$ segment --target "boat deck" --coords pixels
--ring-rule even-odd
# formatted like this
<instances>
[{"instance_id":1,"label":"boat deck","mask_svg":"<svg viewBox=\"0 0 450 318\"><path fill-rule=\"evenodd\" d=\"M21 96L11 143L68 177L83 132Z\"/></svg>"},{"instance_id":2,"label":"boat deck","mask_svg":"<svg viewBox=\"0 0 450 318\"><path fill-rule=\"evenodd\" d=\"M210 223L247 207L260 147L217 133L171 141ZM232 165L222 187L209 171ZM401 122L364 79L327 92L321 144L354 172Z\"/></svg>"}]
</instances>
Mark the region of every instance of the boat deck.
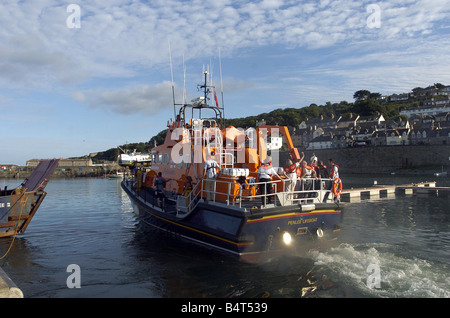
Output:
<instances>
[{"instance_id":1,"label":"boat deck","mask_svg":"<svg viewBox=\"0 0 450 318\"><path fill-rule=\"evenodd\" d=\"M258 184L251 185L256 188L251 191L230 191L234 193L213 192L213 200L206 202L207 191L203 189L203 186L201 182L197 184L199 191L194 191L187 197L167 191L165 193L166 196L164 210L160 205L154 188L147 187L143 186L137 190L134 179L124 180L129 184L129 189L135 193L142 204L150 205L154 209L163 213L181 218L185 217L191 211L199 204L207 203L219 207L226 207L237 213L243 213L267 210L284 207L287 209L302 211L302 206L307 206L312 204L329 203L334 203L334 197L330 190L326 189L327 185L317 183L309 190L302 189L290 192L286 191L276 192L269 194L260 194L257 190ZM237 184L232 183L234 187Z\"/></svg>"}]
</instances>

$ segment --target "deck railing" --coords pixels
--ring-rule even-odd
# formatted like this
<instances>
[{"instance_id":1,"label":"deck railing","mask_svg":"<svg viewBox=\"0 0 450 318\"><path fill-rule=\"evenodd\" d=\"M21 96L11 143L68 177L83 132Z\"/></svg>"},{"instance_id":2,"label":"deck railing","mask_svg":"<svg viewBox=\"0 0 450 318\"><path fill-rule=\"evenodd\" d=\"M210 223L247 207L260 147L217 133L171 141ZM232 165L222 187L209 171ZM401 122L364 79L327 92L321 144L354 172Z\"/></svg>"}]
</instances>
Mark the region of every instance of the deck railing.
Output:
<instances>
[{"instance_id":1,"label":"deck railing","mask_svg":"<svg viewBox=\"0 0 450 318\"><path fill-rule=\"evenodd\" d=\"M256 182L250 178L248 183L240 184L234 181L218 180L208 180L202 179L197 183L189 194L172 196L176 201L176 215L179 217L184 217L194 210L200 202L204 202L209 193L212 198L211 203L219 202L238 208L243 208L249 202L264 208L280 205L283 206L311 203L332 202L333 198L331 191L331 180L327 179L323 179L305 178L297 180L294 191L290 191L288 187L290 180L286 179L280 179L267 182ZM156 196L151 198L146 194L137 193L143 200L156 206ZM205 181L213 182L213 186L212 190L205 189ZM267 185L272 188L272 193L266 193L261 189L266 189ZM135 178L131 176L131 180L136 188ZM271 203L267 202L270 196ZM218 192L218 187L222 190Z\"/></svg>"},{"instance_id":2,"label":"deck railing","mask_svg":"<svg viewBox=\"0 0 450 318\"><path fill-rule=\"evenodd\" d=\"M242 208L244 202L255 202L255 205L261 203L262 207L267 207L271 204L276 205L287 205L318 202L325 202L332 199L331 189L331 181L311 178L306 178L298 180L294 191L287 191L287 185L289 180L284 179L267 182L253 182L242 184L242 185L233 181L217 180L207 180L215 183L212 190L205 189L204 182L207 181L203 179L198 182L192 191L185 197L179 195L178 207L182 210L181 215L193 210L204 198L211 194L212 202L218 202ZM261 188L266 189L267 186L272 187L272 193L264 193ZM221 189L226 188L226 191L217 191L218 185L221 185ZM187 204L184 207L180 198L186 201ZM282 188L278 191L281 182ZM271 203L267 202L270 196Z\"/></svg>"}]
</instances>

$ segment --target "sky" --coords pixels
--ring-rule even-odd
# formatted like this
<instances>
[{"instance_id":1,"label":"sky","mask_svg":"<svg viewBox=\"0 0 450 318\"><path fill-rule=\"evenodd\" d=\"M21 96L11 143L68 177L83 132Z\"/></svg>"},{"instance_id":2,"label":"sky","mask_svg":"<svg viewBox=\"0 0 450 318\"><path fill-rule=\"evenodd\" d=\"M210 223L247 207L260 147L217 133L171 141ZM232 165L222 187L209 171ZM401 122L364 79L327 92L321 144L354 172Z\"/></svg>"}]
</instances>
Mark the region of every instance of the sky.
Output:
<instances>
[{"instance_id":1,"label":"sky","mask_svg":"<svg viewBox=\"0 0 450 318\"><path fill-rule=\"evenodd\" d=\"M435 83L450 85L450 0L336 1L260 0L256 1L205 0L112 0L108 1L2 0L0 6L0 163L25 165L27 160L34 159L79 157L128 143L145 142L166 128L167 120L174 117L172 90L174 86L176 103L181 103L184 88L187 94L187 101L198 97L197 85L202 83L202 69L209 67L212 81L219 91L223 91L226 118L246 117L285 107L301 108L314 103L321 105L327 102L353 101L353 92L364 89L384 95L407 92L416 87L426 87Z\"/></svg>"}]
</instances>

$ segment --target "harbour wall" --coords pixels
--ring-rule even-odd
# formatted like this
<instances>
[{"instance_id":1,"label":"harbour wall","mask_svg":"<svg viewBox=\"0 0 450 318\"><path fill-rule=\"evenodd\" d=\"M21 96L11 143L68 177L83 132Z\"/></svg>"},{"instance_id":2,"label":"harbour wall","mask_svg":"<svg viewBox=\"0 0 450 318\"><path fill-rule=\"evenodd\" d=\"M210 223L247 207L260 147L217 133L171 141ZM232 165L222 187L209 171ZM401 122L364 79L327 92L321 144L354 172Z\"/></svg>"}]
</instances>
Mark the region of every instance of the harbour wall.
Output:
<instances>
[{"instance_id":1,"label":"harbour wall","mask_svg":"<svg viewBox=\"0 0 450 318\"><path fill-rule=\"evenodd\" d=\"M310 150L306 150L298 149L305 153L305 158L308 162L310 157L314 154L328 166L328 159L331 158L340 166L340 171L347 173L363 174L368 173L391 173L393 172L401 174L430 174L441 171L442 167L446 172L450 167L450 145L416 145L412 146L384 146L353 148ZM280 152L280 165L284 165L289 156L289 152Z\"/></svg>"},{"instance_id":2,"label":"harbour wall","mask_svg":"<svg viewBox=\"0 0 450 318\"><path fill-rule=\"evenodd\" d=\"M115 173L116 170L113 167L109 168L93 166L88 167L68 168L63 168L59 167L52 173L51 178L67 178L90 177L100 177L104 176L109 173ZM33 168L27 167L21 167L12 171L0 171L0 178L8 178L23 179L29 177L33 170Z\"/></svg>"},{"instance_id":3,"label":"harbour wall","mask_svg":"<svg viewBox=\"0 0 450 318\"><path fill-rule=\"evenodd\" d=\"M441 171L442 167L445 171L450 170L450 145L415 145L413 146L384 146L353 148L323 149L309 150L298 149L305 153L305 158L308 162L310 157L314 154L328 166L328 159L331 158L340 166L340 172L359 174L372 173L390 173L394 172L400 174L430 174ZM52 178L100 177L106 174L115 172L115 167L111 166L104 167L94 166L88 166L86 167L74 167L62 169L59 167L52 173ZM0 171L0 178L12 178L23 179L28 177L32 173L32 168L28 167L24 167L15 171ZM285 151L280 151L279 158L279 165L284 166L289 156L289 152Z\"/></svg>"}]
</instances>

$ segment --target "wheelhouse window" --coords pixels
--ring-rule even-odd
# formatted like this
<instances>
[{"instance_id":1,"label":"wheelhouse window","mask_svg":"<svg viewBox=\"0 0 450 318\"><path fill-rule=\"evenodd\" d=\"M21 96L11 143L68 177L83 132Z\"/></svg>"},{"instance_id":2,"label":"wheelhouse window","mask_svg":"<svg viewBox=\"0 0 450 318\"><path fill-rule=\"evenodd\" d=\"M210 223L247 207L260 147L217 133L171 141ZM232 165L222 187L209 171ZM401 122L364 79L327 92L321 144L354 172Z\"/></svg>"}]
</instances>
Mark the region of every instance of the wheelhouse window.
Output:
<instances>
[{"instance_id":1,"label":"wheelhouse window","mask_svg":"<svg viewBox=\"0 0 450 318\"><path fill-rule=\"evenodd\" d=\"M164 162L163 160L164 165L168 165L169 163L170 158L168 153L165 153L163 157Z\"/></svg>"},{"instance_id":2,"label":"wheelhouse window","mask_svg":"<svg viewBox=\"0 0 450 318\"><path fill-rule=\"evenodd\" d=\"M161 153L159 153L157 159L157 163L158 165L162 164L163 158L163 154Z\"/></svg>"}]
</instances>

